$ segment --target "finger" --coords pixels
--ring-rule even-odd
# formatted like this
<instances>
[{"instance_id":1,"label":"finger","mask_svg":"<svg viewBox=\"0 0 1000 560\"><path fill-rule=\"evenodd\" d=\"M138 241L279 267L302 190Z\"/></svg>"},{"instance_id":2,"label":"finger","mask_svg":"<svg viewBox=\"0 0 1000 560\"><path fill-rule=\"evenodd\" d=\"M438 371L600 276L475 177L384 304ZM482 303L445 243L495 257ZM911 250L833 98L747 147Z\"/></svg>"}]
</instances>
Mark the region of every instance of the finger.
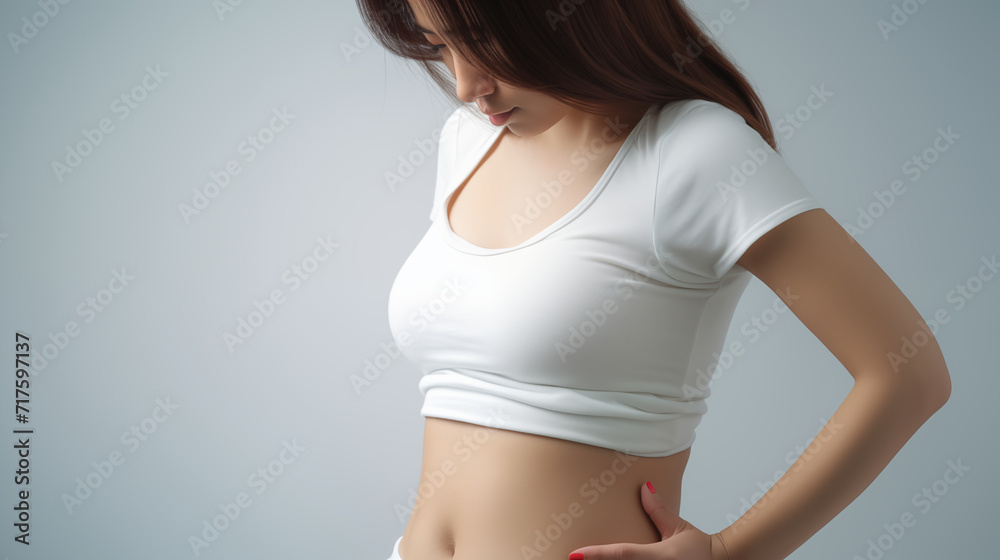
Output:
<instances>
[{"instance_id":1,"label":"finger","mask_svg":"<svg viewBox=\"0 0 1000 560\"><path fill-rule=\"evenodd\" d=\"M624 543L583 547L569 554L569 560L660 560L664 557L662 551L658 551L653 547L661 543L646 544Z\"/></svg>"},{"instance_id":2,"label":"finger","mask_svg":"<svg viewBox=\"0 0 1000 560\"><path fill-rule=\"evenodd\" d=\"M661 534L661 539L666 539L681 531L687 526L687 522L683 520L675 509L671 507L665 499L650 489L651 483L644 483L640 489L642 503L645 510Z\"/></svg>"}]
</instances>

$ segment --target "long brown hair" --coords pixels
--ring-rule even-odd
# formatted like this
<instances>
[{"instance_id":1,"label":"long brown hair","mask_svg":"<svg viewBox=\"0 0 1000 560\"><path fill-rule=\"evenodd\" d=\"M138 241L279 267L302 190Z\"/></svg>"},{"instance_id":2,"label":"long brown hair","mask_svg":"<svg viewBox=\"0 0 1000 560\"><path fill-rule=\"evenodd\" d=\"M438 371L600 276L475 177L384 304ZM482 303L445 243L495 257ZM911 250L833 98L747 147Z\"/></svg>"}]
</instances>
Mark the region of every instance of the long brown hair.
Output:
<instances>
[{"instance_id":1,"label":"long brown hair","mask_svg":"<svg viewBox=\"0 0 1000 560\"><path fill-rule=\"evenodd\" d=\"M706 99L736 111L777 152L777 147L767 114L753 87L702 28L680 0L630 0L623 2L606 0L422 0L433 25L464 60L499 81L518 88L541 92L583 112L605 104L656 104L688 99ZM465 105L457 96L450 72L440 64L443 60L416 28L415 18L406 0L356 0L361 16L375 39L396 56L418 61L456 106Z\"/></svg>"}]
</instances>

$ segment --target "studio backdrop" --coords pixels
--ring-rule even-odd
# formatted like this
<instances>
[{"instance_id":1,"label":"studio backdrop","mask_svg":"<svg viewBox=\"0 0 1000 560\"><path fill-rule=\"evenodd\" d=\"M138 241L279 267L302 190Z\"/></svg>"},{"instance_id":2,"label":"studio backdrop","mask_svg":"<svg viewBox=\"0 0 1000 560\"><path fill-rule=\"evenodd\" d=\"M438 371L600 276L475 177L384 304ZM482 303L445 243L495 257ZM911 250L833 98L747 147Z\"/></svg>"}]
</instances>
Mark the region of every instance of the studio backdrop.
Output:
<instances>
[{"instance_id":1,"label":"studio backdrop","mask_svg":"<svg viewBox=\"0 0 1000 560\"><path fill-rule=\"evenodd\" d=\"M417 368L400 354L388 329L387 298L397 270L429 226L441 125L454 108L418 67L388 54L368 33L353 1L188 0L167 2L28 0L0 4L0 282L0 558L384 559L403 530L418 494L423 427ZM1000 305L997 71L999 5L991 0L925 1L689 0L689 7L760 92L783 156L813 194L897 283L935 332L952 374L953 395L859 498L789 558L870 559L998 558L1000 379L997 364ZM705 531L719 531L747 510L803 451L852 387L852 377L763 283L753 278L733 317L727 343L741 342L741 355L720 355L710 374L712 392L684 478L682 516Z\"/></svg>"}]
</instances>

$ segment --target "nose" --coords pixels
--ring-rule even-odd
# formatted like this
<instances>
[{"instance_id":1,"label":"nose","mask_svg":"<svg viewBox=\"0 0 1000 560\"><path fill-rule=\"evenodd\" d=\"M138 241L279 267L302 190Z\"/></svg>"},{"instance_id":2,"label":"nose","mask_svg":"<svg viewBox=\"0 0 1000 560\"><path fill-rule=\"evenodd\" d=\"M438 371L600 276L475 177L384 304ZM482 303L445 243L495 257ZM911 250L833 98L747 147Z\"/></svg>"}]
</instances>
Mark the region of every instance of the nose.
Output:
<instances>
[{"instance_id":1,"label":"nose","mask_svg":"<svg viewBox=\"0 0 1000 560\"><path fill-rule=\"evenodd\" d=\"M471 103L480 97L492 94L496 87L496 81L486 74L457 55L453 57L453 73L456 79L457 97L467 103Z\"/></svg>"}]
</instances>

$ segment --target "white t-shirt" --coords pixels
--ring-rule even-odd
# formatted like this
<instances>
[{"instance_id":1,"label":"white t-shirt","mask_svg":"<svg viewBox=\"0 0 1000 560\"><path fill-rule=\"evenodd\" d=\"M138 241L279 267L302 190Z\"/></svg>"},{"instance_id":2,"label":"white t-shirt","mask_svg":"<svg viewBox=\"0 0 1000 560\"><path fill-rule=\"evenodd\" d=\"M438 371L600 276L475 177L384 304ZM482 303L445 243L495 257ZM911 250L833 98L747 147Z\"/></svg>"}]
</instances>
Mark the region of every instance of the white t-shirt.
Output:
<instances>
[{"instance_id":1,"label":"white t-shirt","mask_svg":"<svg viewBox=\"0 0 1000 560\"><path fill-rule=\"evenodd\" d=\"M631 131L597 184L572 210L521 244L507 248L482 248L452 232L445 213L449 197L474 169L503 130L458 109L444 122L439 143L437 180L429 228L399 270L388 297L390 330L402 353L422 370L418 386L425 399L420 414L558 438L650 457L671 455L691 447L710 392L708 386L736 305L752 275L734 263L758 237L790 217L821 206L782 158L734 111L705 99L653 104ZM526 200L524 218L529 220L561 192L555 179L541 195Z\"/></svg>"}]
</instances>

